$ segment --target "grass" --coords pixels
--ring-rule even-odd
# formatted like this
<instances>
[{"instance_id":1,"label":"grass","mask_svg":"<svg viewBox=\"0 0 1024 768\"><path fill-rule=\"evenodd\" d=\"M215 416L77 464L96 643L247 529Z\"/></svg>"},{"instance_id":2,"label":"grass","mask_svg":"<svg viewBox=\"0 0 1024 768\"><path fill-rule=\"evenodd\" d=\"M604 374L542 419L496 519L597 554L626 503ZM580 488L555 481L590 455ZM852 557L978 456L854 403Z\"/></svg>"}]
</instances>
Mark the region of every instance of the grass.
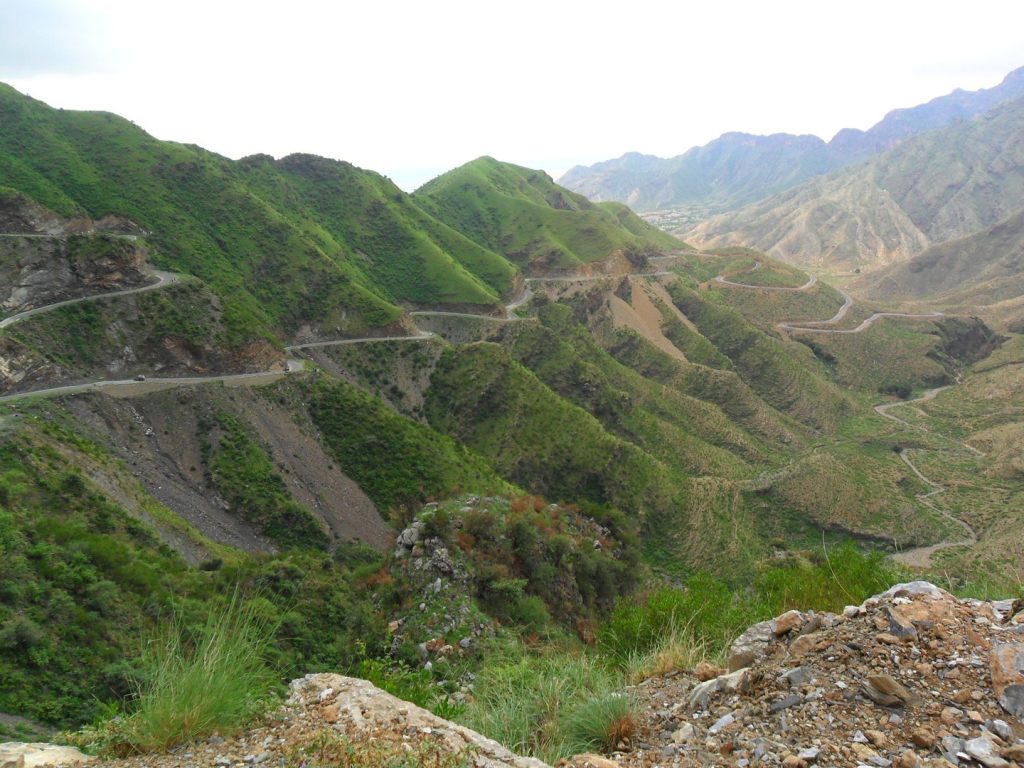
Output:
<instances>
[{"instance_id":1,"label":"grass","mask_svg":"<svg viewBox=\"0 0 1024 768\"><path fill-rule=\"evenodd\" d=\"M195 741L214 732L229 734L241 729L267 704L275 678L264 658L275 629L244 603L237 592L224 607L211 610L204 625L193 633L188 633L180 620L172 619L147 643L142 658L142 671L131 713L122 719L113 722L107 738L108 749L119 754L151 752Z\"/></svg>"},{"instance_id":2,"label":"grass","mask_svg":"<svg viewBox=\"0 0 1024 768\"><path fill-rule=\"evenodd\" d=\"M523 267L533 265L549 269L570 269L608 257L614 250L676 249L682 246L681 242L641 220L636 215L620 206L603 207L556 185L542 172L482 157L440 176L417 190L413 198L423 209L465 234L481 246L497 252Z\"/></svg>"},{"instance_id":3,"label":"grass","mask_svg":"<svg viewBox=\"0 0 1024 768\"><path fill-rule=\"evenodd\" d=\"M478 675L472 703L461 720L467 725L499 741L517 754L528 754L550 763L587 751L613 749L618 741L630 735L633 727L633 704L629 697L620 692L621 679L590 654L564 652L556 654L536 656L524 655L517 659L486 668Z\"/></svg>"}]
</instances>

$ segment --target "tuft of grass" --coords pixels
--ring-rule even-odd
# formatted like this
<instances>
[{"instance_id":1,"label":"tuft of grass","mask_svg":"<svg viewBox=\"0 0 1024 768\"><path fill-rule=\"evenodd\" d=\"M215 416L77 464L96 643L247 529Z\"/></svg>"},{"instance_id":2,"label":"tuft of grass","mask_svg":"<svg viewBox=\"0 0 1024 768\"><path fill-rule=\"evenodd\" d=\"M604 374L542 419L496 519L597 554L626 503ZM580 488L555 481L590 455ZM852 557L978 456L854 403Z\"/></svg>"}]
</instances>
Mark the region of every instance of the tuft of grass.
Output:
<instances>
[{"instance_id":1,"label":"tuft of grass","mask_svg":"<svg viewBox=\"0 0 1024 768\"><path fill-rule=\"evenodd\" d=\"M703 638L696 637L689 629L671 625L659 638L652 647L644 649L635 649L628 653L622 664L625 679L630 684L636 684L652 677L661 676L678 669L691 669L701 662L706 660L709 655L707 643Z\"/></svg>"},{"instance_id":2,"label":"tuft of grass","mask_svg":"<svg viewBox=\"0 0 1024 768\"><path fill-rule=\"evenodd\" d=\"M147 644L142 657L144 673L138 681L134 711L120 721L114 721L108 744L110 750L120 754L151 752L194 741L216 731L223 734L237 731L264 709L274 681L273 673L265 661L265 653L274 628L263 620L235 594L225 606L211 610L204 625L190 637L178 620L172 620Z\"/></svg>"},{"instance_id":3,"label":"tuft of grass","mask_svg":"<svg viewBox=\"0 0 1024 768\"><path fill-rule=\"evenodd\" d=\"M619 692L622 678L600 664L593 656L564 652L542 657L524 656L516 661L487 668L478 675L474 699L462 719L466 725L500 742L516 753L531 755L553 764L560 759L591 750L613 747L618 741L632 733L634 704L631 698Z\"/></svg>"}]
</instances>

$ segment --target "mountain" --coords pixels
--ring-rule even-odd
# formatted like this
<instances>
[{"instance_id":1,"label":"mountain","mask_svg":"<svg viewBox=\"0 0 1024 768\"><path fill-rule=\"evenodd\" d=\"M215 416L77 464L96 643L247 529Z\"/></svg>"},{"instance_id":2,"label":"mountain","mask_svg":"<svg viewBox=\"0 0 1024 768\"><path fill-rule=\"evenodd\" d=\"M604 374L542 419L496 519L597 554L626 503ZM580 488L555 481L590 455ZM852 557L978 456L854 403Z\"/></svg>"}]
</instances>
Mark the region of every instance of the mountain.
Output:
<instances>
[{"instance_id":1,"label":"mountain","mask_svg":"<svg viewBox=\"0 0 1024 768\"><path fill-rule=\"evenodd\" d=\"M0 179L61 216L125 216L145 231L158 267L192 274L206 282L223 303L227 336L238 344L265 336L290 338L302 328L354 335L385 332L401 318L400 304L427 301L497 308L502 292L511 292L515 267L426 216L400 189L378 174L340 162L296 156L277 161L262 156L235 162L196 147L158 141L128 121L111 114L56 110L2 85L0 89Z\"/></svg>"},{"instance_id":2,"label":"mountain","mask_svg":"<svg viewBox=\"0 0 1024 768\"><path fill-rule=\"evenodd\" d=\"M640 663L660 634L716 654L743 617L776 615L794 603L832 612L879 590L887 553L929 566L935 548L949 549L935 566L956 579L1013 575L1020 529L1018 338L1003 340L977 319L881 311L760 252L738 248L699 253L641 220L621 203L592 203L533 170L481 157L406 195L379 174L309 154L229 160L196 147L158 141L116 115L59 111L0 88L0 681L0 732L19 730L10 713L55 726L77 726L122 711L83 739L123 754L135 750L136 691L155 678L148 649L181 634L186 652L223 625L217 617L241 604L266 632L261 649L243 655L272 664L278 680L312 669L339 668L446 712L530 692L569 669L590 697L597 679ZM967 397L972 423L949 422L950 401ZM938 387L907 407L891 395ZM593 711L557 695L559 715ZM936 476L958 497L941 507ZM529 732L564 733L559 723ZM999 477L995 492L978 480ZM964 547L965 525L977 541Z\"/></svg>"},{"instance_id":3,"label":"mountain","mask_svg":"<svg viewBox=\"0 0 1024 768\"><path fill-rule=\"evenodd\" d=\"M619 200L642 212L677 208L672 219L676 229L684 231L701 219L714 214L739 208L817 176L892 148L913 136L977 116L1001 103L1024 96L1024 67L1009 73L997 87L970 92L959 90L914 107L894 110L869 130L842 129L828 144L817 137L782 134L763 136L729 132L708 144L667 159L633 153L587 167L575 166L559 179L559 183L594 200Z\"/></svg>"},{"instance_id":4,"label":"mountain","mask_svg":"<svg viewBox=\"0 0 1024 768\"><path fill-rule=\"evenodd\" d=\"M1024 98L1005 103L980 116L916 137L866 162L811 181L740 210L714 217L693 229L687 236L705 248L742 243L793 262L828 270L870 269L909 259L931 245L963 237L992 226L1024 205Z\"/></svg>"},{"instance_id":5,"label":"mountain","mask_svg":"<svg viewBox=\"0 0 1024 768\"><path fill-rule=\"evenodd\" d=\"M680 242L642 220L623 206L615 204L596 204L557 185L544 173L482 157L430 181L415 192L414 197L426 210L484 247L498 252L528 272L542 274L548 270L569 270L605 259L613 250L639 254L650 249L678 249Z\"/></svg>"}]
</instances>

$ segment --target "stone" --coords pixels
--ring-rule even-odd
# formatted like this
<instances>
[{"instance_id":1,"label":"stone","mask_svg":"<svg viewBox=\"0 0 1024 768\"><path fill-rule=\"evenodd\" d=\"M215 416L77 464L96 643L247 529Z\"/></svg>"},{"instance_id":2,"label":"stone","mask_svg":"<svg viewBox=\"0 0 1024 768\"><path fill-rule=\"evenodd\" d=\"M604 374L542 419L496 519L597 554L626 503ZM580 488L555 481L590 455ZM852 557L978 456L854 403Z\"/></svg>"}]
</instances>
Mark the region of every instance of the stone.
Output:
<instances>
[{"instance_id":1,"label":"stone","mask_svg":"<svg viewBox=\"0 0 1024 768\"><path fill-rule=\"evenodd\" d=\"M568 764L574 768L621 768L619 763L610 759L591 753L585 753L574 756L568 760Z\"/></svg>"},{"instance_id":2,"label":"stone","mask_svg":"<svg viewBox=\"0 0 1024 768\"><path fill-rule=\"evenodd\" d=\"M769 645L774 639L773 622L769 620L755 624L750 627L734 641L730 648L728 667L730 672L748 667L765 656Z\"/></svg>"},{"instance_id":3,"label":"stone","mask_svg":"<svg viewBox=\"0 0 1024 768\"><path fill-rule=\"evenodd\" d=\"M789 656L792 658L799 658L805 655L815 647L821 638L818 632L802 635L794 640L789 648Z\"/></svg>"},{"instance_id":4,"label":"stone","mask_svg":"<svg viewBox=\"0 0 1024 768\"><path fill-rule=\"evenodd\" d=\"M742 690L745 688L748 673L747 669L740 669L734 672L700 683L693 688L688 699L688 705L692 711L705 707L713 694L720 692L730 693Z\"/></svg>"},{"instance_id":5,"label":"stone","mask_svg":"<svg viewBox=\"0 0 1024 768\"><path fill-rule=\"evenodd\" d=\"M709 735L715 735L734 723L735 721L735 717L732 713L728 713L717 720L708 730Z\"/></svg>"},{"instance_id":6,"label":"stone","mask_svg":"<svg viewBox=\"0 0 1024 768\"><path fill-rule=\"evenodd\" d=\"M775 636L779 637L788 633L800 626L803 622L803 615L798 611L794 610L790 610L775 618L772 622L772 631Z\"/></svg>"},{"instance_id":7,"label":"stone","mask_svg":"<svg viewBox=\"0 0 1024 768\"><path fill-rule=\"evenodd\" d=\"M916 747L923 749L930 749L937 743L936 735L924 728L916 728L911 735L911 740Z\"/></svg>"},{"instance_id":8,"label":"stone","mask_svg":"<svg viewBox=\"0 0 1024 768\"><path fill-rule=\"evenodd\" d=\"M727 671L727 670L706 661L701 661L694 667L693 674L699 681L704 682L720 676Z\"/></svg>"},{"instance_id":9,"label":"stone","mask_svg":"<svg viewBox=\"0 0 1024 768\"><path fill-rule=\"evenodd\" d=\"M910 595L911 596L926 596L939 599L947 598L953 599L951 594L929 582L921 580L905 583L895 585L881 594L879 598L892 598Z\"/></svg>"},{"instance_id":10,"label":"stone","mask_svg":"<svg viewBox=\"0 0 1024 768\"><path fill-rule=\"evenodd\" d=\"M987 738L983 736L969 740L964 743L963 751L973 759L988 768L1006 768L1010 765L1006 760L996 754L994 745L991 740Z\"/></svg>"},{"instance_id":11,"label":"stone","mask_svg":"<svg viewBox=\"0 0 1024 768\"><path fill-rule=\"evenodd\" d=\"M917 630L908 618L903 615L899 610L891 607L887 607L886 611L889 621L889 633L905 641L917 640L918 635Z\"/></svg>"},{"instance_id":12,"label":"stone","mask_svg":"<svg viewBox=\"0 0 1024 768\"><path fill-rule=\"evenodd\" d=\"M0 765L4 768L46 768L50 766L69 766L82 765L95 762L97 758L85 755L77 749L70 747L38 742L27 743L19 742L7 742L0 745Z\"/></svg>"},{"instance_id":13,"label":"stone","mask_svg":"<svg viewBox=\"0 0 1024 768\"><path fill-rule=\"evenodd\" d=\"M432 740L450 754L473 754L472 763L493 768L548 768L544 763L533 758L516 755L495 741L465 727L445 720L414 704L399 699L378 688L368 681L329 673L307 675L290 683L287 705L303 709L312 706L318 709L317 694L329 686L337 692L337 702L343 702L339 712L339 722L335 727L341 732L355 732L370 733L383 729L395 733L417 733L430 734Z\"/></svg>"},{"instance_id":14,"label":"stone","mask_svg":"<svg viewBox=\"0 0 1024 768\"><path fill-rule=\"evenodd\" d=\"M693 724L689 723L683 723L677 730L673 732L671 737L673 742L677 744L682 744L694 741L696 738L696 730Z\"/></svg>"},{"instance_id":15,"label":"stone","mask_svg":"<svg viewBox=\"0 0 1024 768\"><path fill-rule=\"evenodd\" d=\"M990 652L990 670L993 690L1001 707L1014 718L1024 719L1024 643L1007 643L995 645Z\"/></svg>"},{"instance_id":16,"label":"stone","mask_svg":"<svg viewBox=\"0 0 1024 768\"><path fill-rule=\"evenodd\" d=\"M877 704L888 707L899 707L911 703L914 696L901 684L888 675L869 675L862 684L860 689L863 694Z\"/></svg>"},{"instance_id":17,"label":"stone","mask_svg":"<svg viewBox=\"0 0 1024 768\"><path fill-rule=\"evenodd\" d=\"M789 670L782 674L780 678L783 681L791 688L798 688L813 680L813 672L809 667L801 666Z\"/></svg>"},{"instance_id":18,"label":"stone","mask_svg":"<svg viewBox=\"0 0 1024 768\"><path fill-rule=\"evenodd\" d=\"M769 707L773 713L801 704L804 700L802 696L798 694L790 694L785 697L772 703Z\"/></svg>"}]
</instances>

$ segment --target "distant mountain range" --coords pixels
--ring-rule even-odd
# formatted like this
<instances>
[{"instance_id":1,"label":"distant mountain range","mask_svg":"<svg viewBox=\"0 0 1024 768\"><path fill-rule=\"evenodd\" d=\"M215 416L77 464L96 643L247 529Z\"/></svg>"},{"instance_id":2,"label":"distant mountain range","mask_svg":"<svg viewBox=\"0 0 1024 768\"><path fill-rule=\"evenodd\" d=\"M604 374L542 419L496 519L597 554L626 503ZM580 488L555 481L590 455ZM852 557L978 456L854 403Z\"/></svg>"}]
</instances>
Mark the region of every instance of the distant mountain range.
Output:
<instances>
[{"instance_id":1,"label":"distant mountain range","mask_svg":"<svg viewBox=\"0 0 1024 768\"><path fill-rule=\"evenodd\" d=\"M959 90L914 107L894 110L869 130L843 129L829 143L815 136L783 134L764 136L730 132L709 143L668 159L634 153L586 167L576 165L559 179L559 184L597 201L618 200L640 212L676 208L682 224L693 223L709 215L732 210L790 188L813 177L830 172L888 150L917 135L947 126L955 121L973 118L1008 100L1024 96L1024 66L1010 73L997 87L970 92Z\"/></svg>"}]
</instances>

